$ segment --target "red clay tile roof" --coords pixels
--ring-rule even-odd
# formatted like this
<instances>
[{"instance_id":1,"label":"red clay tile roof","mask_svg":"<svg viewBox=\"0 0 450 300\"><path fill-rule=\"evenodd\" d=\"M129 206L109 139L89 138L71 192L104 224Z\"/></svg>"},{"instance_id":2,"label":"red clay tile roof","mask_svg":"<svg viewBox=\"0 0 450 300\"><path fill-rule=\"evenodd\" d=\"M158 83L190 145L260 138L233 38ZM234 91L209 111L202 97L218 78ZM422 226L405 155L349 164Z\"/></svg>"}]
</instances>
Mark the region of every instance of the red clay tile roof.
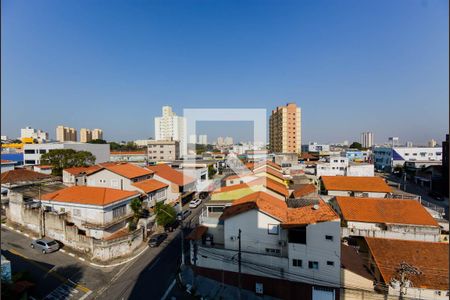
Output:
<instances>
[{"instance_id":1,"label":"red clay tile roof","mask_svg":"<svg viewBox=\"0 0 450 300\"><path fill-rule=\"evenodd\" d=\"M265 166L261 167L253 170L254 174L265 173L272 175L282 180L284 180L283 174L282 173L275 170L269 167Z\"/></svg>"},{"instance_id":2,"label":"red clay tile roof","mask_svg":"<svg viewBox=\"0 0 450 300\"><path fill-rule=\"evenodd\" d=\"M74 167L65 169L63 170L73 175L78 175L82 173L84 173L89 174L104 168L98 165L92 165L94 166L82 167Z\"/></svg>"},{"instance_id":3,"label":"red clay tile roof","mask_svg":"<svg viewBox=\"0 0 450 300\"><path fill-rule=\"evenodd\" d=\"M147 168L152 171L157 175L180 186L182 186L195 182L195 179L186 175L183 173L173 169L169 165L165 164L157 164L159 165L148 166Z\"/></svg>"},{"instance_id":4,"label":"red clay tile roof","mask_svg":"<svg viewBox=\"0 0 450 300\"><path fill-rule=\"evenodd\" d=\"M45 194L41 196L41 200L45 200L61 202L83 204L91 205L104 206L135 196L140 194L136 191L128 191L109 188L98 187L80 186L73 186L51 193Z\"/></svg>"},{"instance_id":5,"label":"red clay tile roof","mask_svg":"<svg viewBox=\"0 0 450 300\"><path fill-rule=\"evenodd\" d=\"M127 178L131 179L139 177L154 174L151 170L128 163L118 162L120 163L101 163L100 165L104 168L110 171Z\"/></svg>"},{"instance_id":6,"label":"red clay tile roof","mask_svg":"<svg viewBox=\"0 0 450 300\"><path fill-rule=\"evenodd\" d=\"M364 257L357 251L356 247L343 244L341 244L341 262L342 268L350 271L358 275L370 280L374 281L375 277L370 273L365 262Z\"/></svg>"},{"instance_id":7,"label":"red clay tile roof","mask_svg":"<svg viewBox=\"0 0 450 300\"><path fill-rule=\"evenodd\" d=\"M300 198L309 194L318 192L317 191L315 185L311 184L303 184L299 186L294 190L293 195L296 198Z\"/></svg>"},{"instance_id":8,"label":"red clay tile roof","mask_svg":"<svg viewBox=\"0 0 450 300\"><path fill-rule=\"evenodd\" d=\"M266 177L262 177L249 182L244 183L230 186L222 187L214 191L213 190L213 194L232 191L235 190L239 189L246 188L258 185L263 185L267 188L277 193L286 197L290 196L289 195L289 191L285 185L274 180Z\"/></svg>"},{"instance_id":9,"label":"red clay tile roof","mask_svg":"<svg viewBox=\"0 0 450 300\"><path fill-rule=\"evenodd\" d=\"M162 189L166 187L168 187L168 185L162 182L155 179L148 179L146 180L134 183L132 185L142 190L146 193L148 193Z\"/></svg>"},{"instance_id":10,"label":"red clay tile roof","mask_svg":"<svg viewBox=\"0 0 450 300\"><path fill-rule=\"evenodd\" d=\"M205 233L207 232L208 228L208 227L200 225L199 225L192 231L191 232L186 238L188 240L200 240Z\"/></svg>"},{"instance_id":11,"label":"red clay tile roof","mask_svg":"<svg viewBox=\"0 0 450 300\"><path fill-rule=\"evenodd\" d=\"M392 192L392 188L387 185L383 178L377 177L369 177L347 176L322 176L321 179L323 183L326 190L346 191L367 192L375 192L388 193Z\"/></svg>"},{"instance_id":12,"label":"red clay tile roof","mask_svg":"<svg viewBox=\"0 0 450 300\"><path fill-rule=\"evenodd\" d=\"M283 227L291 227L335 220L339 220L339 218L335 212L324 202L320 200L318 205L318 209L314 209L313 205L296 208L288 208L286 202L270 195L264 192L256 192L234 201L231 206L226 208L219 219L224 220L244 212L254 209L258 209L280 221Z\"/></svg>"},{"instance_id":13,"label":"red clay tile roof","mask_svg":"<svg viewBox=\"0 0 450 300\"><path fill-rule=\"evenodd\" d=\"M299 158L302 160L307 159L319 159L319 157L315 155L308 153L302 153Z\"/></svg>"},{"instance_id":14,"label":"red clay tile roof","mask_svg":"<svg viewBox=\"0 0 450 300\"><path fill-rule=\"evenodd\" d=\"M442 243L415 241L402 240L365 237L370 252L373 257L385 283L389 283L394 278L399 279L396 269L400 266L400 263L404 262L419 269L422 274L418 275L410 275L409 277L414 287L438 290L448 290L449 284L449 243Z\"/></svg>"},{"instance_id":15,"label":"red clay tile roof","mask_svg":"<svg viewBox=\"0 0 450 300\"><path fill-rule=\"evenodd\" d=\"M343 219L349 221L353 221L374 223L397 224L423 225L428 226L439 226L437 222L419 202L415 200L394 199L382 198L365 198L345 197L337 196L336 200L342 214Z\"/></svg>"},{"instance_id":16,"label":"red clay tile roof","mask_svg":"<svg viewBox=\"0 0 450 300\"><path fill-rule=\"evenodd\" d=\"M54 168L50 165L38 165L34 167L36 167L42 169L50 169Z\"/></svg>"},{"instance_id":17,"label":"red clay tile roof","mask_svg":"<svg viewBox=\"0 0 450 300\"><path fill-rule=\"evenodd\" d=\"M33 171L19 168L20 169L16 169L1 173L1 183L4 184L6 183L13 184L21 182L32 182L36 181L36 182L52 178L52 176Z\"/></svg>"}]
</instances>

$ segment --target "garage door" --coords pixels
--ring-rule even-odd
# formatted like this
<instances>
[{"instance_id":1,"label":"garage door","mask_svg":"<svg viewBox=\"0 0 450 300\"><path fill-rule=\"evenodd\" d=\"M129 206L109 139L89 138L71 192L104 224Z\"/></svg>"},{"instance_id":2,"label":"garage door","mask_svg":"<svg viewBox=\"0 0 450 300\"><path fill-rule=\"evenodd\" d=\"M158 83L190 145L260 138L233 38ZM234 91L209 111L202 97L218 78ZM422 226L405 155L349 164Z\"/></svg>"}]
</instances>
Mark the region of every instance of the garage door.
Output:
<instances>
[{"instance_id":1,"label":"garage door","mask_svg":"<svg viewBox=\"0 0 450 300\"><path fill-rule=\"evenodd\" d=\"M335 298L335 290L330 288L322 287L313 287L313 291L312 299L315 300L334 300Z\"/></svg>"}]
</instances>

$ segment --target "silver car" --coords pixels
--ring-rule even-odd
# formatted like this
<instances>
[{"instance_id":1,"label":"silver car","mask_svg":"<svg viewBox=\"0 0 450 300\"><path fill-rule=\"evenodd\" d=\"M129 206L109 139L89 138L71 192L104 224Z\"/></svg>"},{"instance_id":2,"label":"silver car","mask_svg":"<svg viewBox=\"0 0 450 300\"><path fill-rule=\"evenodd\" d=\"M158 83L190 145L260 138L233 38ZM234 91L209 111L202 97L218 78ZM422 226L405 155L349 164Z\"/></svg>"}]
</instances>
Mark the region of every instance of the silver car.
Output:
<instances>
[{"instance_id":1,"label":"silver car","mask_svg":"<svg viewBox=\"0 0 450 300\"><path fill-rule=\"evenodd\" d=\"M56 241L52 239L42 238L44 239L38 239L33 241L30 246L32 248L40 250L43 254L45 254L57 251L59 248L59 243Z\"/></svg>"}]
</instances>

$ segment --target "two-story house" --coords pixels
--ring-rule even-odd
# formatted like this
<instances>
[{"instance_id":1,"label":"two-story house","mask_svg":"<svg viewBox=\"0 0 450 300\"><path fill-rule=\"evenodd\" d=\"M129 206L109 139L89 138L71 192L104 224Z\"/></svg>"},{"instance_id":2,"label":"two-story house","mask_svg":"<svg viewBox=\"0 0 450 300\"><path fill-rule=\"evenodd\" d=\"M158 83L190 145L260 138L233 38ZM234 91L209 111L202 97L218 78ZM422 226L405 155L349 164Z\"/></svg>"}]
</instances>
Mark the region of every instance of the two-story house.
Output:
<instances>
[{"instance_id":1,"label":"two-story house","mask_svg":"<svg viewBox=\"0 0 450 300\"><path fill-rule=\"evenodd\" d=\"M388 194L392 193L392 188L387 184L383 178L379 177L347 176L323 176L320 178L322 186L322 193L326 195L335 196L343 196L366 197L383 198L388 196Z\"/></svg>"},{"instance_id":2,"label":"two-story house","mask_svg":"<svg viewBox=\"0 0 450 300\"><path fill-rule=\"evenodd\" d=\"M311 201L299 200L294 207L289 207L286 202L265 192L255 192L234 201L221 215L218 222L212 226L208 223L203 223L187 238L191 240L191 260L199 274L216 278L224 277L227 284L236 284L238 276L239 252L241 257L241 280L244 289L255 290L255 285L262 294L285 299L304 299L317 298L319 294L326 294L327 299L334 299L339 292L340 278L340 221L338 216L323 200Z\"/></svg>"},{"instance_id":3,"label":"two-story house","mask_svg":"<svg viewBox=\"0 0 450 300\"><path fill-rule=\"evenodd\" d=\"M409 240L430 241L439 242L441 237L441 232L439 224L417 200L394 199L382 198L361 198L337 196L329 201L330 204L340 216L342 221L342 237L353 236L363 236L400 239Z\"/></svg>"},{"instance_id":4,"label":"two-story house","mask_svg":"<svg viewBox=\"0 0 450 300\"><path fill-rule=\"evenodd\" d=\"M163 202L163 203L167 201L167 192L169 185L163 182L159 181L155 179L149 179L132 184L138 191L145 195L143 199L144 202L147 202L148 207L153 207L158 203Z\"/></svg>"}]
</instances>

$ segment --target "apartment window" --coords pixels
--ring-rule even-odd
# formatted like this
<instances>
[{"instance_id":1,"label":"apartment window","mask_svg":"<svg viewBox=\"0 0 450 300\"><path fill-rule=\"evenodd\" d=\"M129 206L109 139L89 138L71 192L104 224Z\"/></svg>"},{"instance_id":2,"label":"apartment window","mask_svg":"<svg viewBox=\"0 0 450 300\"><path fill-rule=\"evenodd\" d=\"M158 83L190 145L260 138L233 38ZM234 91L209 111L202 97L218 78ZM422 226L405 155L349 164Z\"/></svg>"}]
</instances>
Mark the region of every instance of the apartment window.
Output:
<instances>
[{"instance_id":1,"label":"apartment window","mask_svg":"<svg viewBox=\"0 0 450 300\"><path fill-rule=\"evenodd\" d=\"M276 224L268 224L268 234L274 235L278 235L279 233L279 226Z\"/></svg>"},{"instance_id":2,"label":"apartment window","mask_svg":"<svg viewBox=\"0 0 450 300\"><path fill-rule=\"evenodd\" d=\"M326 235L325 238L326 240L333 241L333 236L329 235Z\"/></svg>"},{"instance_id":3,"label":"apartment window","mask_svg":"<svg viewBox=\"0 0 450 300\"><path fill-rule=\"evenodd\" d=\"M266 250L266 253L271 254L279 254L281 253L280 249L268 248L264 249Z\"/></svg>"},{"instance_id":4,"label":"apartment window","mask_svg":"<svg viewBox=\"0 0 450 300\"><path fill-rule=\"evenodd\" d=\"M39 152L40 154L44 154L47 153L47 150L43 149L40 149Z\"/></svg>"},{"instance_id":5,"label":"apartment window","mask_svg":"<svg viewBox=\"0 0 450 300\"><path fill-rule=\"evenodd\" d=\"M79 209L73 209L73 216L79 217L80 215L81 217L81 210Z\"/></svg>"},{"instance_id":6,"label":"apartment window","mask_svg":"<svg viewBox=\"0 0 450 300\"><path fill-rule=\"evenodd\" d=\"M295 267L302 267L302 260L300 259L293 259L292 261L292 265Z\"/></svg>"},{"instance_id":7,"label":"apartment window","mask_svg":"<svg viewBox=\"0 0 450 300\"><path fill-rule=\"evenodd\" d=\"M316 261L309 261L308 264L308 268L311 269L318 269L319 267L319 263Z\"/></svg>"},{"instance_id":8,"label":"apartment window","mask_svg":"<svg viewBox=\"0 0 450 300\"><path fill-rule=\"evenodd\" d=\"M33 149L27 149L23 151L25 152L23 153L28 154L35 154L35 150Z\"/></svg>"},{"instance_id":9,"label":"apartment window","mask_svg":"<svg viewBox=\"0 0 450 300\"><path fill-rule=\"evenodd\" d=\"M408 156L409 156L409 153L406 153L403 155Z\"/></svg>"},{"instance_id":10,"label":"apartment window","mask_svg":"<svg viewBox=\"0 0 450 300\"><path fill-rule=\"evenodd\" d=\"M117 218L122 216L125 215L126 211L126 205L124 205L113 209L113 218Z\"/></svg>"},{"instance_id":11,"label":"apartment window","mask_svg":"<svg viewBox=\"0 0 450 300\"><path fill-rule=\"evenodd\" d=\"M334 266L334 262L332 261L327 261L327 265L330 266Z\"/></svg>"}]
</instances>

